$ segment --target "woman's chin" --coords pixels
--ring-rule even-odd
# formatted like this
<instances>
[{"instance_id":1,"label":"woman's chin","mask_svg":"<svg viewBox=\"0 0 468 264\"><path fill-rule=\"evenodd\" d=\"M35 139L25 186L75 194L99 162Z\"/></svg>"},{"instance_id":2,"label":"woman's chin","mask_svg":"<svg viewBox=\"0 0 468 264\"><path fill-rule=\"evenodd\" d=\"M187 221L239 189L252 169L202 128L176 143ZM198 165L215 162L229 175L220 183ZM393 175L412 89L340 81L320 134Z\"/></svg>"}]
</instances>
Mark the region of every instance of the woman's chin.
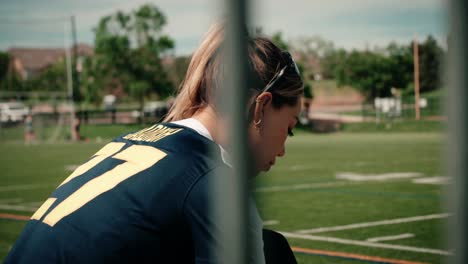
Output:
<instances>
[{"instance_id":1,"label":"woman's chin","mask_svg":"<svg viewBox=\"0 0 468 264\"><path fill-rule=\"evenodd\" d=\"M272 165L273 164L267 163L263 163L265 164L257 164L256 168L255 166L254 176L256 176L263 172L267 172L271 169Z\"/></svg>"},{"instance_id":2,"label":"woman's chin","mask_svg":"<svg viewBox=\"0 0 468 264\"><path fill-rule=\"evenodd\" d=\"M270 164L266 164L263 166L262 167L261 171L263 172L267 172L271 169L272 165Z\"/></svg>"}]
</instances>

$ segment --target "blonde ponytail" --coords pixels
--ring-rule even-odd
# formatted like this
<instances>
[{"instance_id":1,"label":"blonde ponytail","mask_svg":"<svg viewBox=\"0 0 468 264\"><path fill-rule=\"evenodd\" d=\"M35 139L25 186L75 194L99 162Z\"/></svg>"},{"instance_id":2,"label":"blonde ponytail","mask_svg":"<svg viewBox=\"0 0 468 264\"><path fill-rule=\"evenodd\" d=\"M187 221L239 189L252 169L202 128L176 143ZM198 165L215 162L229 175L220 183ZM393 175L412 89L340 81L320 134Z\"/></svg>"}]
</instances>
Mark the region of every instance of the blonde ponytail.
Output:
<instances>
[{"instance_id":1,"label":"blonde ponytail","mask_svg":"<svg viewBox=\"0 0 468 264\"><path fill-rule=\"evenodd\" d=\"M175 121L191 117L195 113L210 103L212 90L214 83L211 82L215 76L207 76L216 71L215 67L219 64L218 51L224 38L224 28L223 24L219 23L211 27L200 46L193 55L187 71L186 76L179 88L178 94L168 114L164 120L166 122Z\"/></svg>"}]
</instances>

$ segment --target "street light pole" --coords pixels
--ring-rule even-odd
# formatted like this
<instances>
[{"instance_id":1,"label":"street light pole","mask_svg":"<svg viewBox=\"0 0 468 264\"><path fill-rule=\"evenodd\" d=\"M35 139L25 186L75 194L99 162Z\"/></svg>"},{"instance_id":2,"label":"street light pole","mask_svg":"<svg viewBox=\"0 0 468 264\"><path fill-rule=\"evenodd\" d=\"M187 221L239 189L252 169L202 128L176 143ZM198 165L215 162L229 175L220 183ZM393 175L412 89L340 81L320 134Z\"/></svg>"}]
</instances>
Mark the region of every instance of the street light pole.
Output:
<instances>
[{"instance_id":1,"label":"street light pole","mask_svg":"<svg viewBox=\"0 0 468 264\"><path fill-rule=\"evenodd\" d=\"M419 91L420 93L419 80L419 60L418 47L418 43L417 34L416 36L415 34L413 43L414 71L414 80L415 100L415 105L414 103L415 111L415 118L416 120L420 120L420 110L419 103L420 99Z\"/></svg>"}]
</instances>

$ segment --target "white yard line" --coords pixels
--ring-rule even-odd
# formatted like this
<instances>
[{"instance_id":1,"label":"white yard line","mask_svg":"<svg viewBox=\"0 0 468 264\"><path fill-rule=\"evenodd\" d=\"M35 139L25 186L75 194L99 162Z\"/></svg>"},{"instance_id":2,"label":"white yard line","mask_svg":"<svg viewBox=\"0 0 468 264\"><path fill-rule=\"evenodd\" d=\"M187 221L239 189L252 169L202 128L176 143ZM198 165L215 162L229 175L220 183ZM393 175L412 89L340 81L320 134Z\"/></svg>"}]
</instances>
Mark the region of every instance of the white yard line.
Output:
<instances>
[{"instance_id":1,"label":"white yard line","mask_svg":"<svg viewBox=\"0 0 468 264\"><path fill-rule=\"evenodd\" d=\"M346 239L337 238L333 237L320 236L301 234L286 232L279 232L285 236L285 237L294 238L304 239L317 241L321 241L333 243L362 246L377 248L392 249L396 250L409 251L413 252L434 254L441 255L452 255L452 252L443 250L413 247L411 246L395 245L379 243Z\"/></svg>"},{"instance_id":2,"label":"white yard line","mask_svg":"<svg viewBox=\"0 0 468 264\"><path fill-rule=\"evenodd\" d=\"M336 173L336 178L339 179L343 179L353 181L379 181L398 180L412 178L419 177L423 176L423 174L416 172L407 172L393 173L373 174L365 175L349 172L340 172Z\"/></svg>"},{"instance_id":3,"label":"white yard line","mask_svg":"<svg viewBox=\"0 0 468 264\"><path fill-rule=\"evenodd\" d=\"M397 240L414 237L414 234L409 233L405 233L405 234L396 235L392 236L387 236L379 237L369 238L365 241L372 242L377 242L384 241Z\"/></svg>"},{"instance_id":4,"label":"white yard line","mask_svg":"<svg viewBox=\"0 0 468 264\"><path fill-rule=\"evenodd\" d=\"M279 224L279 221L277 220L266 220L268 221L264 221L263 224L264 226L271 225L275 225Z\"/></svg>"},{"instance_id":5,"label":"white yard line","mask_svg":"<svg viewBox=\"0 0 468 264\"><path fill-rule=\"evenodd\" d=\"M74 171L81 165L72 164L74 165L66 165L65 168L66 171Z\"/></svg>"},{"instance_id":6,"label":"white yard line","mask_svg":"<svg viewBox=\"0 0 468 264\"><path fill-rule=\"evenodd\" d=\"M19 205L18 205L0 204L0 209L5 210L22 211L31 212L35 212L38 208L39 207L34 207Z\"/></svg>"},{"instance_id":7,"label":"white yard line","mask_svg":"<svg viewBox=\"0 0 468 264\"><path fill-rule=\"evenodd\" d=\"M48 188L52 186L54 186L57 184L26 184L24 185L14 185L4 186L0 186L0 192L14 191L23 190L30 190L35 189Z\"/></svg>"},{"instance_id":8,"label":"white yard line","mask_svg":"<svg viewBox=\"0 0 468 264\"><path fill-rule=\"evenodd\" d=\"M317 166L305 165L292 165L294 166L285 167L281 167L275 168L275 170L280 171L304 171L312 169L316 167Z\"/></svg>"},{"instance_id":9,"label":"white yard line","mask_svg":"<svg viewBox=\"0 0 468 264\"><path fill-rule=\"evenodd\" d=\"M451 178L449 177L437 176L433 176L435 177L429 177L413 179L412 182L418 184L427 184L442 185L446 185L451 183Z\"/></svg>"},{"instance_id":10,"label":"white yard line","mask_svg":"<svg viewBox=\"0 0 468 264\"><path fill-rule=\"evenodd\" d=\"M326 232L333 231L346 230L367 227L374 226L387 225L403 223L419 221L434 219L445 218L449 217L452 214L446 213L441 214L435 214L403 218L370 222L359 223L346 225L329 227L324 227L312 229L294 231L297 233L306 234Z\"/></svg>"},{"instance_id":11,"label":"white yard line","mask_svg":"<svg viewBox=\"0 0 468 264\"><path fill-rule=\"evenodd\" d=\"M9 198L7 199L0 199L0 209L6 210L21 211L33 212L37 210L43 202L22 202L25 200L21 198Z\"/></svg>"},{"instance_id":12,"label":"white yard line","mask_svg":"<svg viewBox=\"0 0 468 264\"><path fill-rule=\"evenodd\" d=\"M342 182L333 181L335 182L312 183L308 184L286 185L288 186L277 186L259 187L254 190L254 192L272 192L281 191L298 190L311 189L327 187L342 186L352 184L349 182L340 181Z\"/></svg>"}]
</instances>

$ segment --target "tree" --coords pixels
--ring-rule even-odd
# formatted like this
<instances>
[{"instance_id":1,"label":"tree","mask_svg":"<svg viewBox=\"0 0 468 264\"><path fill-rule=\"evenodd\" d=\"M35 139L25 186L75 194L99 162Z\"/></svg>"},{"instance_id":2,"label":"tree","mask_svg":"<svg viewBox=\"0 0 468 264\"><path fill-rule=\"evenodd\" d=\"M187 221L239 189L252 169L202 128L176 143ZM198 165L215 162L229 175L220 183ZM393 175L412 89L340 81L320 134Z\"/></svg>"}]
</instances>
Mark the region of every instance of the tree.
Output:
<instances>
[{"instance_id":1,"label":"tree","mask_svg":"<svg viewBox=\"0 0 468 264\"><path fill-rule=\"evenodd\" d=\"M17 91L25 89L25 86L24 86L20 76L19 75L14 69L12 66L11 58L9 54L4 52L0 52L0 90L5 91Z\"/></svg>"},{"instance_id":2,"label":"tree","mask_svg":"<svg viewBox=\"0 0 468 264\"><path fill-rule=\"evenodd\" d=\"M339 85L351 85L359 89L366 95L369 101L376 97L391 96L391 88L407 89L413 85L414 62L413 61L413 49L412 45L399 45L395 43L391 43L384 49L378 49L375 51L357 51L347 52L343 50L330 53L322 62L323 68L327 75L336 78ZM426 92L439 88L440 84L440 75L441 59L443 52L433 37L429 36L425 42L419 45L420 77L420 82L421 92Z\"/></svg>"},{"instance_id":3,"label":"tree","mask_svg":"<svg viewBox=\"0 0 468 264\"><path fill-rule=\"evenodd\" d=\"M279 47L280 49L284 50L288 50L289 48L289 46L285 40L283 39L282 32L278 31L272 35L271 39L275 45Z\"/></svg>"},{"instance_id":4,"label":"tree","mask_svg":"<svg viewBox=\"0 0 468 264\"><path fill-rule=\"evenodd\" d=\"M371 100L377 97L385 97L391 95L391 88L396 86L396 81L397 77L392 70L399 66L394 64L391 58L382 54L368 51L360 51L354 50L343 57L341 62L336 69L336 77L339 85L350 85L355 87L365 94L367 99Z\"/></svg>"},{"instance_id":5,"label":"tree","mask_svg":"<svg viewBox=\"0 0 468 264\"><path fill-rule=\"evenodd\" d=\"M88 104L93 104L97 106L101 103L103 98L102 89L106 84L107 80L101 77L101 69L102 65L99 65L99 60L94 57L89 57L84 60L83 65L83 70L80 75L80 82L82 86L83 101Z\"/></svg>"},{"instance_id":6,"label":"tree","mask_svg":"<svg viewBox=\"0 0 468 264\"><path fill-rule=\"evenodd\" d=\"M390 43L386 49L386 53L390 60L391 65L390 69L393 80L393 87L401 89L407 89L413 83L414 69L412 48L408 48L408 46L404 45L399 45L395 43Z\"/></svg>"},{"instance_id":7,"label":"tree","mask_svg":"<svg viewBox=\"0 0 468 264\"><path fill-rule=\"evenodd\" d=\"M7 77L9 69L10 61L10 59L8 53L2 52L0 50L0 82L3 82Z\"/></svg>"},{"instance_id":8,"label":"tree","mask_svg":"<svg viewBox=\"0 0 468 264\"><path fill-rule=\"evenodd\" d=\"M303 73L304 73L304 67L302 64L298 63L296 63L299 69L300 74L302 79L304 83L304 97L310 99L314 98L313 97L313 95L312 86L310 80L306 79Z\"/></svg>"},{"instance_id":9,"label":"tree","mask_svg":"<svg viewBox=\"0 0 468 264\"><path fill-rule=\"evenodd\" d=\"M173 92L173 85L170 81L162 65L161 56L170 53L174 46L174 41L168 36L162 33L162 29L166 22L166 16L154 5L146 4L128 14L120 11L112 15L101 18L100 22L95 30L95 60L87 63L92 67L93 72L89 71L85 72L84 89L96 93L95 84L103 85L111 89L117 89L121 88L141 103L142 109L143 98L151 93L155 93L161 97L165 97Z\"/></svg>"},{"instance_id":10,"label":"tree","mask_svg":"<svg viewBox=\"0 0 468 264\"><path fill-rule=\"evenodd\" d=\"M436 40L430 34L425 41L421 44L419 44L418 48L420 68L420 91L423 92L433 91L434 90L440 88L441 78L440 79L442 56L443 58L444 53L441 47L438 45Z\"/></svg>"},{"instance_id":11,"label":"tree","mask_svg":"<svg viewBox=\"0 0 468 264\"><path fill-rule=\"evenodd\" d=\"M190 62L191 58L190 56L178 56L176 57L175 57L172 63L168 64L166 68L170 79L175 86L178 88L184 79Z\"/></svg>"},{"instance_id":12,"label":"tree","mask_svg":"<svg viewBox=\"0 0 468 264\"><path fill-rule=\"evenodd\" d=\"M328 51L327 51L320 60L320 65L322 73L322 78L325 79L336 79L344 58L346 58L347 54L347 51L343 49L333 49Z\"/></svg>"},{"instance_id":13,"label":"tree","mask_svg":"<svg viewBox=\"0 0 468 264\"><path fill-rule=\"evenodd\" d=\"M292 43L292 48L294 52L298 56L298 60L304 65L305 70L305 76L307 76L311 79L314 79L317 74L321 75L321 77L324 77L324 71L322 66L322 62L323 58L334 51L334 45L332 41L326 40L319 36L311 36L309 37L302 37L295 39Z\"/></svg>"},{"instance_id":14,"label":"tree","mask_svg":"<svg viewBox=\"0 0 468 264\"><path fill-rule=\"evenodd\" d=\"M313 36L309 37L303 37L299 38L293 42L293 47L295 51L310 56L317 58L322 58L328 53L332 52L334 50L334 46L333 42L325 39L319 36Z\"/></svg>"},{"instance_id":15,"label":"tree","mask_svg":"<svg viewBox=\"0 0 468 264\"><path fill-rule=\"evenodd\" d=\"M25 86L27 86L29 91L67 91L66 68L64 60L61 60L51 66L41 73L33 78L25 81Z\"/></svg>"}]
</instances>

